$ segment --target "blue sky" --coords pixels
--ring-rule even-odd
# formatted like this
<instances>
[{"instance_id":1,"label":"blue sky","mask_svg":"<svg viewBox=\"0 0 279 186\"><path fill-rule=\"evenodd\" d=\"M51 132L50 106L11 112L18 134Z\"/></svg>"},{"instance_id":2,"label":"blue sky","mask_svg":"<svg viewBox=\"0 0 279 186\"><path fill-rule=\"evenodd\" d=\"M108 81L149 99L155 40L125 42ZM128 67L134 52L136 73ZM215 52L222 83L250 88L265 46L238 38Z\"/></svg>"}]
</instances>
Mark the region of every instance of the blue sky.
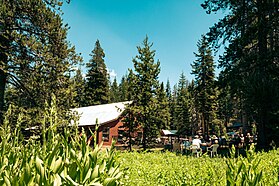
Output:
<instances>
[{"instance_id":1,"label":"blue sky","mask_svg":"<svg viewBox=\"0 0 279 186\"><path fill-rule=\"evenodd\" d=\"M93 49L98 38L106 54L105 63L110 70L115 72L117 80L120 81L121 77L126 74L129 68L133 68L132 59L137 55L137 51L136 47L142 44L142 42L146 35L149 37L149 41L153 43L153 48L156 52L155 60L159 59L161 66L160 81L166 82L168 78L172 86L177 83L181 73L184 72L188 80L192 79L190 64L196 59L193 53L197 51L196 44L202 34L205 34L214 23L218 21L221 15L207 15L200 5L204 0L71 0L71 4L63 4L63 14L64 23L68 23L71 28L68 33L68 38L71 43L76 46L76 51L82 54L85 63L91 59L89 55Z\"/></svg>"}]
</instances>

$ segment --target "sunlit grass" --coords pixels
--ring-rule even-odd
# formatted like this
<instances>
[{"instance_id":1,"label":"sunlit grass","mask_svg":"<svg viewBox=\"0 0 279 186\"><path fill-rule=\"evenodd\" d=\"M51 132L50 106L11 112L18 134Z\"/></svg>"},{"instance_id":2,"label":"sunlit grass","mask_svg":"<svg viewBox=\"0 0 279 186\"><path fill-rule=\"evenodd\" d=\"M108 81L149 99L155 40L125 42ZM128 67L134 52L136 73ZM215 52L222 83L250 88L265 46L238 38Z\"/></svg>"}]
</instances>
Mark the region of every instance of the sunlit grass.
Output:
<instances>
[{"instance_id":1,"label":"sunlit grass","mask_svg":"<svg viewBox=\"0 0 279 186\"><path fill-rule=\"evenodd\" d=\"M119 153L118 161L120 162L120 169L125 173L121 181L126 185L195 185L209 185L207 186L217 185L278 185L279 150L274 150L267 153L264 152L260 153L255 153L252 149L247 154L246 158L242 157L234 158L223 158L219 157L215 158L211 158L206 155L198 158L190 156L179 155L169 152L124 152Z\"/></svg>"}]
</instances>

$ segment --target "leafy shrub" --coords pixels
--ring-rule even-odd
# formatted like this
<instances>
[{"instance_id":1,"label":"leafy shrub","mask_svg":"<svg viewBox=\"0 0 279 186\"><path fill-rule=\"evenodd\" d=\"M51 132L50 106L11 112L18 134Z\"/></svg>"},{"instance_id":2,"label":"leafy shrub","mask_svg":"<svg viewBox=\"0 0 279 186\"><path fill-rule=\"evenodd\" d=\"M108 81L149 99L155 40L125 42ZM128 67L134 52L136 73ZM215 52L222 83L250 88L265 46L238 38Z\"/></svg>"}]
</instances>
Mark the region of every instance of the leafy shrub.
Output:
<instances>
[{"instance_id":1,"label":"leafy shrub","mask_svg":"<svg viewBox=\"0 0 279 186\"><path fill-rule=\"evenodd\" d=\"M0 129L0 185L4 185L21 186L28 185L32 186L37 185L53 185L57 186L62 185L97 185L112 186L119 185L119 181L121 174L119 167L115 160L115 153L113 149L102 150L97 144L94 150L86 144L86 136L73 135L66 127L63 135L58 133L57 134L58 121L56 113L55 100L54 100L51 107L46 109L44 116L40 122L42 126L42 142L30 138L26 143L20 136L21 132L19 130L22 116L19 114L17 126L14 131L11 131L9 120L9 116L12 112L9 109L4 124ZM47 123L49 127L45 127Z\"/></svg>"}]
</instances>

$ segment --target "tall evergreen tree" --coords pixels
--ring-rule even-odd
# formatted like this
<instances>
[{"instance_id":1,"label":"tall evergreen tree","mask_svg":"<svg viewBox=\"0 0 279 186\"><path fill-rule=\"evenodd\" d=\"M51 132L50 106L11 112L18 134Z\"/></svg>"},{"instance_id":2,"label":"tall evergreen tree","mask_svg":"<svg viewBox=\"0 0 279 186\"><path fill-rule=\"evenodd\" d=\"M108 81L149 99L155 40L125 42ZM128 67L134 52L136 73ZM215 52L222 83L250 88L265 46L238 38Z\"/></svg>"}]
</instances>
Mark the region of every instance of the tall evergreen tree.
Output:
<instances>
[{"instance_id":1,"label":"tall evergreen tree","mask_svg":"<svg viewBox=\"0 0 279 186\"><path fill-rule=\"evenodd\" d=\"M214 63L212 53L206 38L203 35L202 38L198 43L198 53L195 53L197 60L193 62L192 67L192 72L195 76L195 84L196 84L195 88L197 99L198 108L201 115L201 123L203 130L203 134L209 134L209 130L211 127L214 114L214 108L216 105L216 96L214 91L215 87L214 78Z\"/></svg>"},{"instance_id":2,"label":"tall evergreen tree","mask_svg":"<svg viewBox=\"0 0 279 186\"><path fill-rule=\"evenodd\" d=\"M62 22L60 7L63 1L45 0L35 0L25 1L21 0L15 1L9 0L5 0L0 3L0 124L2 119L2 114L5 109L5 100L4 102L6 88L8 84L12 84L19 99L12 101L17 105L21 107L30 108L41 109L46 100L50 103L52 94L55 94L57 98L57 105L61 110L67 110L71 104L66 98L71 99L69 88L70 84L69 73L71 65L77 62L77 57L75 53L74 48L69 46L66 40L67 28Z\"/></svg>"},{"instance_id":3,"label":"tall evergreen tree","mask_svg":"<svg viewBox=\"0 0 279 186\"><path fill-rule=\"evenodd\" d=\"M194 135L196 131L200 130L200 125L199 127L200 121L199 108L196 100L197 96L196 95L195 86L195 82L193 79L190 84L189 82L188 92L189 90L189 105L190 121L191 125L190 126L191 134Z\"/></svg>"},{"instance_id":4,"label":"tall evergreen tree","mask_svg":"<svg viewBox=\"0 0 279 186\"><path fill-rule=\"evenodd\" d=\"M219 77L222 77L222 74L219 75L218 83L218 87L220 94L219 94L217 102L218 102L218 117L222 119L224 123L224 126L227 127L233 117L234 113L234 111L236 108L236 101L237 95L233 95L230 93L232 93L230 89L231 89L229 85L226 85L222 84L223 80Z\"/></svg>"},{"instance_id":5,"label":"tall evergreen tree","mask_svg":"<svg viewBox=\"0 0 279 186\"><path fill-rule=\"evenodd\" d=\"M189 84L185 77L184 73L181 73L178 85L177 99L177 103L175 108L176 122L176 129L178 130L178 134L183 136L191 134L190 121L189 104L189 100L188 86Z\"/></svg>"},{"instance_id":6,"label":"tall evergreen tree","mask_svg":"<svg viewBox=\"0 0 279 186\"><path fill-rule=\"evenodd\" d=\"M95 44L95 48L94 49L90 55L92 57L88 63L86 65L87 69L88 67L88 72L86 75L87 80L86 87L86 92L87 106L92 105L105 104L109 102L109 82L107 69L104 60L105 54L102 48L101 47L99 40L97 40Z\"/></svg>"},{"instance_id":7,"label":"tall evergreen tree","mask_svg":"<svg viewBox=\"0 0 279 186\"><path fill-rule=\"evenodd\" d=\"M156 105L156 97L157 91L159 84L158 80L158 76L160 72L160 63L154 61L155 54L155 50L151 50L152 45L148 41L148 37L146 37L143 42L143 47L138 46L137 48L139 53L133 60L135 72L136 81L135 92L135 96L134 100L136 105L135 109L139 110L138 113L137 119L140 124L142 128L143 138L142 142L143 144L143 148L146 149L148 144L153 137L157 136L158 131L157 124L158 119L155 114L157 106Z\"/></svg>"},{"instance_id":8,"label":"tall evergreen tree","mask_svg":"<svg viewBox=\"0 0 279 186\"><path fill-rule=\"evenodd\" d=\"M177 124L177 116L175 111L176 111L177 100L178 94L177 88L177 84L176 83L173 87L172 95L171 97L170 112L171 117L170 118L170 129L174 130L178 128L176 128Z\"/></svg>"},{"instance_id":9,"label":"tall evergreen tree","mask_svg":"<svg viewBox=\"0 0 279 186\"><path fill-rule=\"evenodd\" d=\"M130 103L132 104L127 105L124 112L123 113L124 118L123 121L123 127L127 130L124 130L123 135L127 140L128 145L130 152L132 149L132 145L136 143L134 140L133 135L136 132L138 132L139 126L139 122L136 118L137 114L137 110L135 108L135 102Z\"/></svg>"},{"instance_id":10,"label":"tall evergreen tree","mask_svg":"<svg viewBox=\"0 0 279 186\"><path fill-rule=\"evenodd\" d=\"M211 28L208 34L210 43L218 49L220 45L220 41L227 44L225 52L220 61L220 65L223 69L223 74L226 83L230 85L232 94L236 93L241 101L244 108L249 108L249 116L256 122L259 136L258 146L261 148L267 147L271 140L278 139L279 134L278 125L278 114L279 106L278 102L279 98L278 87L279 89L278 73L279 23L279 3L275 0L258 0L254 1L244 0L222 0L218 1L210 0L206 0L202 6L209 13L215 12L222 10L226 13L223 19L222 19ZM275 141L279 144L279 139Z\"/></svg>"},{"instance_id":11,"label":"tall evergreen tree","mask_svg":"<svg viewBox=\"0 0 279 186\"><path fill-rule=\"evenodd\" d=\"M172 110L173 106L171 105L173 105L172 98L172 92L170 82L168 78L166 85L166 89L165 92L166 90L166 95L168 104L169 116L169 120L167 124L167 128L171 129L169 128L171 128L172 118Z\"/></svg>"},{"instance_id":12,"label":"tall evergreen tree","mask_svg":"<svg viewBox=\"0 0 279 186\"><path fill-rule=\"evenodd\" d=\"M136 101L134 101L135 95L135 91L137 84L136 77L132 70L130 68L128 76L122 78L124 83L122 84L125 86L121 86L126 90L124 92L123 90L124 95L123 99L131 101L131 102L126 108L124 114L123 126L127 129L124 133L125 136L128 140L128 145L130 150L132 150L132 145L135 143L139 144L138 142L141 140L137 140L142 136L138 136L136 141L134 140L133 135L135 132L139 132L139 130L140 126L139 121L137 118L140 111L136 105Z\"/></svg>"},{"instance_id":13,"label":"tall evergreen tree","mask_svg":"<svg viewBox=\"0 0 279 186\"><path fill-rule=\"evenodd\" d=\"M157 108L157 116L155 117L159 118L157 126L160 130L161 129L169 128L170 124L170 114L169 101L166 93L165 91L164 84L163 81L157 91L157 104L156 102Z\"/></svg>"},{"instance_id":14,"label":"tall evergreen tree","mask_svg":"<svg viewBox=\"0 0 279 186\"><path fill-rule=\"evenodd\" d=\"M121 79L121 81L119 85L119 93L120 101L127 101L129 100L128 96L129 98L129 93L128 88L129 90L128 76L126 75L127 76L123 76Z\"/></svg>"},{"instance_id":15,"label":"tall evergreen tree","mask_svg":"<svg viewBox=\"0 0 279 186\"><path fill-rule=\"evenodd\" d=\"M172 93L171 92L171 88L170 83L168 78L166 86L166 95L168 99L169 102L171 102Z\"/></svg>"},{"instance_id":16,"label":"tall evergreen tree","mask_svg":"<svg viewBox=\"0 0 279 186\"><path fill-rule=\"evenodd\" d=\"M114 78L113 82L110 88L110 102L112 103L119 102L120 100L119 89L116 78Z\"/></svg>"},{"instance_id":17,"label":"tall evergreen tree","mask_svg":"<svg viewBox=\"0 0 279 186\"><path fill-rule=\"evenodd\" d=\"M136 97L135 89L136 91L137 87L135 86L138 86L138 79L137 77L131 69L129 69L129 73L126 80L127 84L127 91L126 96L127 96L126 100L131 101L133 101Z\"/></svg>"},{"instance_id":18,"label":"tall evergreen tree","mask_svg":"<svg viewBox=\"0 0 279 186\"><path fill-rule=\"evenodd\" d=\"M76 73L74 77L72 78L73 90L75 105L78 107L82 107L86 105L85 88L85 79L82 74L81 70L80 68L76 70Z\"/></svg>"}]
</instances>

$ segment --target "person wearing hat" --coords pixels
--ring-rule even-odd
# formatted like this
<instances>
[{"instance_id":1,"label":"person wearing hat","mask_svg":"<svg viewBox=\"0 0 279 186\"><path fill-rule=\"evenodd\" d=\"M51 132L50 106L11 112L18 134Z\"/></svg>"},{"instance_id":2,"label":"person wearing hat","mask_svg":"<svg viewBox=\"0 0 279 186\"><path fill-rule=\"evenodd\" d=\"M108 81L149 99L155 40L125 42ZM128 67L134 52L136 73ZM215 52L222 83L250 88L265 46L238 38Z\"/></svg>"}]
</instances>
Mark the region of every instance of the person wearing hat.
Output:
<instances>
[{"instance_id":1,"label":"person wearing hat","mask_svg":"<svg viewBox=\"0 0 279 186\"><path fill-rule=\"evenodd\" d=\"M198 135L197 135L193 138L195 138L192 142L191 148L190 148L192 152L192 154L197 156L198 158L199 156L199 155L201 152L201 147L200 149L201 141L202 140L200 140Z\"/></svg>"},{"instance_id":2,"label":"person wearing hat","mask_svg":"<svg viewBox=\"0 0 279 186\"><path fill-rule=\"evenodd\" d=\"M196 145L200 150L200 146L202 142L200 141L202 140L200 140L198 135L194 135L196 136L193 138L196 138L192 141L192 145Z\"/></svg>"},{"instance_id":3,"label":"person wearing hat","mask_svg":"<svg viewBox=\"0 0 279 186\"><path fill-rule=\"evenodd\" d=\"M213 134L211 144L218 144L219 142L218 138L215 134L214 136Z\"/></svg>"}]
</instances>

